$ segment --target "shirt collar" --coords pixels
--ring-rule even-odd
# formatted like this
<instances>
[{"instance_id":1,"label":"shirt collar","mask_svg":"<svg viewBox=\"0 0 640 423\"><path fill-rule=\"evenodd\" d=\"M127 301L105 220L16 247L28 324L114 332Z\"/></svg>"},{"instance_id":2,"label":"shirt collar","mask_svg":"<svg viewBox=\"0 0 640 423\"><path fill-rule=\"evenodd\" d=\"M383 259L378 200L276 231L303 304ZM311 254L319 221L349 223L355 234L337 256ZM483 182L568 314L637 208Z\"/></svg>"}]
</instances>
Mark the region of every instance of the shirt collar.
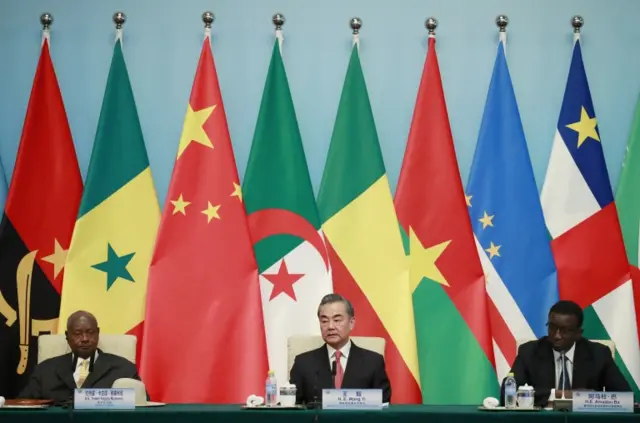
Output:
<instances>
[{"instance_id":1,"label":"shirt collar","mask_svg":"<svg viewBox=\"0 0 640 423\"><path fill-rule=\"evenodd\" d=\"M570 363L573 363L575 348L575 342L570 349L565 353L565 356ZM561 357L561 353L557 351L553 350L555 360L558 361Z\"/></svg>"},{"instance_id":2,"label":"shirt collar","mask_svg":"<svg viewBox=\"0 0 640 423\"><path fill-rule=\"evenodd\" d=\"M76 362L76 366L78 366L85 360L90 360L91 358L92 357L85 358L87 359L78 358L77 362L75 361L76 359L75 355L73 353L71 354L72 358L72 362ZM97 360L99 353L97 349L96 349L95 353L94 351L93 360L95 362Z\"/></svg>"},{"instance_id":3,"label":"shirt collar","mask_svg":"<svg viewBox=\"0 0 640 423\"><path fill-rule=\"evenodd\" d=\"M345 359L348 359L351 347L351 340L349 339L348 341L340 350ZM333 359L335 356L336 349L327 344L327 347L330 359Z\"/></svg>"}]
</instances>

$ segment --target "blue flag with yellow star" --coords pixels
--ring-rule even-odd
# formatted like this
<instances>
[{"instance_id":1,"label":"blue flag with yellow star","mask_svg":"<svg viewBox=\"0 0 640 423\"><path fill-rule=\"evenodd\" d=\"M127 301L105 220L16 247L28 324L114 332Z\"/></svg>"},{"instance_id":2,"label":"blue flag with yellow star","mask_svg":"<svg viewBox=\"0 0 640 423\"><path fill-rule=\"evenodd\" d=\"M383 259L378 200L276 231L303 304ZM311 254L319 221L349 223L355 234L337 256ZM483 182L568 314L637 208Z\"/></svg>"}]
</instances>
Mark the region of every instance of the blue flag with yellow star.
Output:
<instances>
[{"instance_id":1,"label":"blue flag with yellow star","mask_svg":"<svg viewBox=\"0 0 640 423\"><path fill-rule=\"evenodd\" d=\"M124 58L121 43L119 38L115 46L94 144L79 212L67 258L61 301L59 332L65 331L67 316L80 309L88 311L95 315L103 332L114 334L131 333L139 336L145 314L148 271L160 219L160 211L141 128Z\"/></svg>"},{"instance_id":2,"label":"blue flag with yellow star","mask_svg":"<svg viewBox=\"0 0 640 423\"><path fill-rule=\"evenodd\" d=\"M498 376L502 378L515 357L517 343L545 335L548 310L558 299L557 275L524 133L505 54L504 45L502 40L499 44L467 188L468 205L480 257L487 280L487 289L493 310L491 322L493 336L498 346L495 353Z\"/></svg>"}]
</instances>

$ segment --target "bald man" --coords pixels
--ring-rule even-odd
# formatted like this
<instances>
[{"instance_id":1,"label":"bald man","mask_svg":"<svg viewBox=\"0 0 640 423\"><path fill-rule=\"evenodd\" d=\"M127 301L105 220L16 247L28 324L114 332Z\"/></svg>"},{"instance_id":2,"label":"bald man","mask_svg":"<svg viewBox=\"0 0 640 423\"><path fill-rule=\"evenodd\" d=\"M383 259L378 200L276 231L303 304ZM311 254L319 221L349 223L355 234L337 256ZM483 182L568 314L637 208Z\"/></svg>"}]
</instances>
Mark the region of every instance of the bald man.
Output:
<instances>
[{"instance_id":1,"label":"bald man","mask_svg":"<svg viewBox=\"0 0 640 423\"><path fill-rule=\"evenodd\" d=\"M20 394L20 398L27 399L48 399L58 403L69 401L73 396L74 388L111 388L115 380L122 378L140 379L135 365L123 357L103 352L97 348L100 330L96 319L92 314L85 311L77 311L68 318L65 334L71 353L45 360L36 367L31 376L27 385Z\"/></svg>"}]
</instances>

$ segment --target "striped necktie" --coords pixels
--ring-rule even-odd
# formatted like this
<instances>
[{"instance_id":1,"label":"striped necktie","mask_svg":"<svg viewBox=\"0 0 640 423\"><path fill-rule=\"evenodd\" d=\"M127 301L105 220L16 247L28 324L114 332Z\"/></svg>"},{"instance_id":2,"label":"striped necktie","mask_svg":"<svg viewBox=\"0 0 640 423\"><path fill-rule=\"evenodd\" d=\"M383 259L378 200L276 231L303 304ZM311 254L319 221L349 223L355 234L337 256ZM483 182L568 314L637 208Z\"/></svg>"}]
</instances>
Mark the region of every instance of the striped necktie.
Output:
<instances>
[{"instance_id":1,"label":"striped necktie","mask_svg":"<svg viewBox=\"0 0 640 423\"><path fill-rule=\"evenodd\" d=\"M80 388L83 384L88 376L89 372L89 360L85 359L82 363L80 368L79 375L77 383L77 387Z\"/></svg>"}]
</instances>

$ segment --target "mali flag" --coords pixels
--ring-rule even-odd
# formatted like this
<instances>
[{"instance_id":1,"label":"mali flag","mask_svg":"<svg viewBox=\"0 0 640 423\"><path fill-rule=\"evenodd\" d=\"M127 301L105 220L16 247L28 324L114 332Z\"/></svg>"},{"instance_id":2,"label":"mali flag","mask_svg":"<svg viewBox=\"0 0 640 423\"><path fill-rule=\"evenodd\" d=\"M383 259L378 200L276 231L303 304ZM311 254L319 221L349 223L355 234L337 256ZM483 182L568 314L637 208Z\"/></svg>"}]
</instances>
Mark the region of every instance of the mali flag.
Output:
<instances>
[{"instance_id":1,"label":"mali flag","mask_svg":"<svg viewBox=\"0 0 640 423\"><path fill-rule=\"evenodd\" d=\"M148 270L160 216L159 208L141 128L122 50L121 38L117 37L115 46L84 191L68 257L60 314L60 330L64 331L67 316L79 309L87 310L95 315L103 333L117 334L130 333L140 336L144 313Z\"/></svg>"},{"instance_id":2,"label":"mali flag","mask_svg":"<svg viewBox=\"0 0 640 423\"><path fill-rule=\"evenodd\" d=\"M358 318L353 335L385 337L387 343L385 361L393 389L392 402L397 403L417 403L421 402L412 301L408 275L408 261L405 255L397 218L388 181L356 44L353 49L345 80L319 194L318 204L324 232L327 238L335 292L345 296L353 303Z\"/></svg>"},{"instance_id":3,"label":"mali flag","mask_svg":"<svg viewBox=\"0 0 640 423\"><path fill-rule=\"evenodd\" d=\"M82 180L62 98L49 50L49 39L45 37L36 71L2 223L0 229L0 313L2 317L0 325L0 395L11 398L16 396L25 384L37 361L37 336L42 333L55 333L58 329L58 316L65 262L82 194Z\"/></svg>"},{"instance_id":4,"label":"mali flag","mask_svg":"<svg viewBox=\"0 0 640 423\"><path fill-rule=\"evenodd\" d=\"M141 372L149 393L154 400L177 403L244 403L249 395L262 393L267 372L267 358L257 266L253 251L231 142L209 37L203 44L188 106L151 266ZM190 325L187 333L184 325Z\"/></svg>"},{"instance_id":5,"label":"mali flag","mask_svg":"<svg viewBox=\"0 0 640 423\"><path fill-rule=\"evenodd\" d=\"M419 362L424 364L420 369L423 402L431 404L480 404L487 395L498 391L484 277L467 208L470 198L465 198L452 137L435 47L436 38L430 37L429 49L419 90L395 199L398 216L404 232L405 242L409 244L411 286L413 299ZM448 339L447 346L443 348L442 339ZM450 366L433 363L456 363Z\"/></svg>"}]
</instances>

